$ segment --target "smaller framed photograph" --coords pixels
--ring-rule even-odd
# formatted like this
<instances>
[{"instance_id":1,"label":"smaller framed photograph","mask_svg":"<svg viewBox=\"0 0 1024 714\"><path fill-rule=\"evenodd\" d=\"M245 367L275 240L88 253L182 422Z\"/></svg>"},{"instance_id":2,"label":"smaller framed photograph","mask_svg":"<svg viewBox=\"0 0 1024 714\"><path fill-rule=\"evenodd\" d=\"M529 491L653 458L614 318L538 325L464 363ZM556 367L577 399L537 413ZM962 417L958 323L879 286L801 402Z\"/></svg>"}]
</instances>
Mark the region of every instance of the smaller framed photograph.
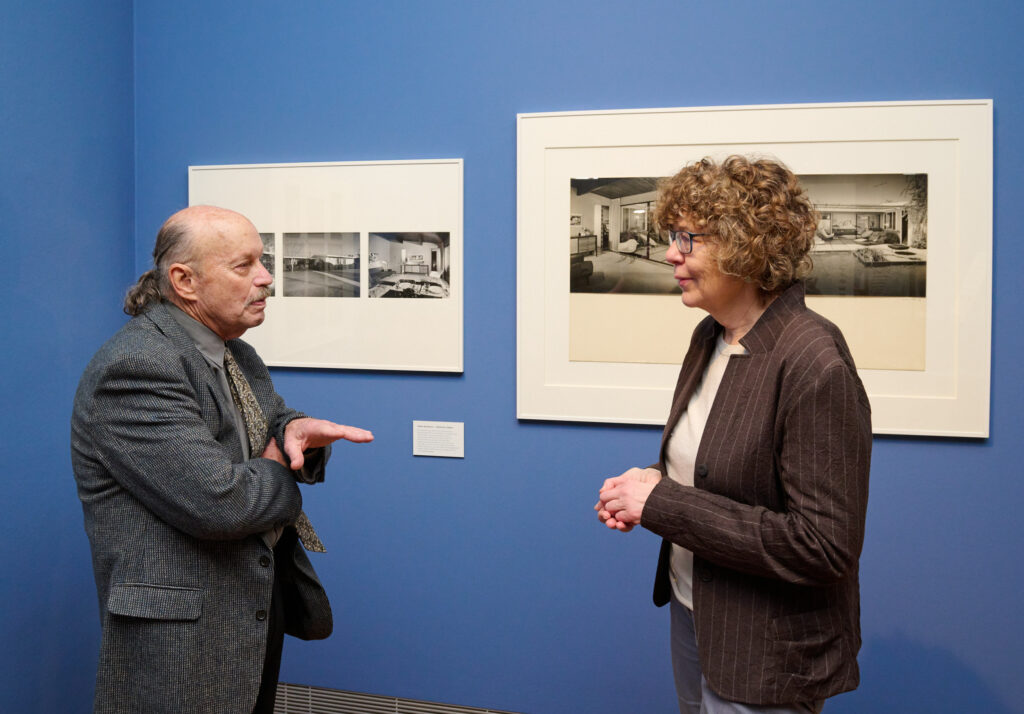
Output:
<instances>
[{"instance_id":1,"label":"smaller framed photograph","mask_svg":"<svg viewBox=\"0 0 1024 714\"><path fill-rule=\"evenodd\" d=\"M265 322L244 335L269 366L461 372L463 368L462 266L463 168L461 159L438 160L189 166L189 203L217 205L243 213L256 225L264 245L262 260L275 279Z\"/></svg>"}]
</instances>

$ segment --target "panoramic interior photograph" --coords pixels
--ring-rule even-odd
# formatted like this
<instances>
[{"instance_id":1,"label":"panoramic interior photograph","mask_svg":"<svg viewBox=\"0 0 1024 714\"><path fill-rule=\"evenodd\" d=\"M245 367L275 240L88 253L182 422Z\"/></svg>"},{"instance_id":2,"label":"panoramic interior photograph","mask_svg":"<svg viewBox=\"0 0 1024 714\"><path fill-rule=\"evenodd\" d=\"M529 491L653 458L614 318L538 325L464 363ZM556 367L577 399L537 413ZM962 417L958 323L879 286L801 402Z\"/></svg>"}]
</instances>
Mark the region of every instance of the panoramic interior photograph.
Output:
<instances>
[{"instance_id":1,"label":"panoramic interior photograph","mask_svg":"<svg viewBox=\"0 0 1024 714\"><path fill-rule=\"evenodd\" d=\"M807 294L868 297L925 297L927 250L927 174L839 174L800 176L802 182L820 217L811 253L815 268L805 280ZM653 221L658 179L650 177L571 179L569 235L571 293L676 294L680 291L673 277L673 266L665 260L669 238Z\"/></svg>"}]
</instances>

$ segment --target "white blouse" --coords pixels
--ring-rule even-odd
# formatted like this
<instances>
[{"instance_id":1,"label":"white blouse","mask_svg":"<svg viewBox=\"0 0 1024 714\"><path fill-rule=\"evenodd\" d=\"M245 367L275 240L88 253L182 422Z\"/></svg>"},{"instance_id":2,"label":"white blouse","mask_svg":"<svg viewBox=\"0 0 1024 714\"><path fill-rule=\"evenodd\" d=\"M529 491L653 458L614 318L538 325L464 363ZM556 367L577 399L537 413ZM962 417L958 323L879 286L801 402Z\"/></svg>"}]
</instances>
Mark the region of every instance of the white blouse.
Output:
<instances>
[{"instance_id":1,"label":"white blouse","mask_svg":"<svg viewBox=\"0 0 1024 714\"><path fill-rule=\"evenodd\" d=\"M703 432L730 357L736 354L746 354L747 350L741 344L729 345L721 334L716 343L715 350L684 412L677 423L668 441L667 452L668 477L685 486L693 487L695 461ZM688 608L693 609L692 586L693 554L688 550L673 543L671 558L671 580L674 594L677 600Z\"/></svg>"}]
</instances>

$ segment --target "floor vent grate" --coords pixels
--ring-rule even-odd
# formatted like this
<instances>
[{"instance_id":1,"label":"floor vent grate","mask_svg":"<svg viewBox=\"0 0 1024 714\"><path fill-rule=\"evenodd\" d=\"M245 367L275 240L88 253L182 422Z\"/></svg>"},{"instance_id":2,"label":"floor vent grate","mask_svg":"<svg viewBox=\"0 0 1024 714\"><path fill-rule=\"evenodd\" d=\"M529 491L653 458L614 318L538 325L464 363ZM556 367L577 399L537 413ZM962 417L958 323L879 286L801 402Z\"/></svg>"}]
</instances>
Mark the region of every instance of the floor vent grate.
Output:
<instances>
[{"instance_id":1,"label":"floor vent grate","mask_svg":"<svg viewBox=\"0 0 1024 714\"><path fill-rule=\"evenodd\" d=\"M502 710L469 707L384 696L286 683L281 682L278 686L274 710L274 714L515 714Z\"/></svg>"}]
</instances>

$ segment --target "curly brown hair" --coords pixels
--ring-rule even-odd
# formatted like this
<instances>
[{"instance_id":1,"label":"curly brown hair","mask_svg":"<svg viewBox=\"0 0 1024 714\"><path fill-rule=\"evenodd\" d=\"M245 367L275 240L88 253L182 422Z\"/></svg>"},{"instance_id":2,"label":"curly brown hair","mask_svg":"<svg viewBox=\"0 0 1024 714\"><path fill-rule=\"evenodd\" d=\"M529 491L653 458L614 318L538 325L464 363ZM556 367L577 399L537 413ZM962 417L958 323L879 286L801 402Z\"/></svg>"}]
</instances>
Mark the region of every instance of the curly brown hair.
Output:
<instances>
[{"instance_id":1,"label":"curly brown hair","mask_svg":"<svg viewBox=\"0 0 1024 714\"><path fill-rule=\"evenodd\" d=\"M719 164L708 157L687 165L674 176L660 181L655 218L660 228L669 229L683 216L694 222L710 236L707 244L720 271L754 284L767 294L776 294L810 272L812 264L809 254L819 216L797 178L789 169L777 161L732 155Z\"/></svg>"}]
</instances>

